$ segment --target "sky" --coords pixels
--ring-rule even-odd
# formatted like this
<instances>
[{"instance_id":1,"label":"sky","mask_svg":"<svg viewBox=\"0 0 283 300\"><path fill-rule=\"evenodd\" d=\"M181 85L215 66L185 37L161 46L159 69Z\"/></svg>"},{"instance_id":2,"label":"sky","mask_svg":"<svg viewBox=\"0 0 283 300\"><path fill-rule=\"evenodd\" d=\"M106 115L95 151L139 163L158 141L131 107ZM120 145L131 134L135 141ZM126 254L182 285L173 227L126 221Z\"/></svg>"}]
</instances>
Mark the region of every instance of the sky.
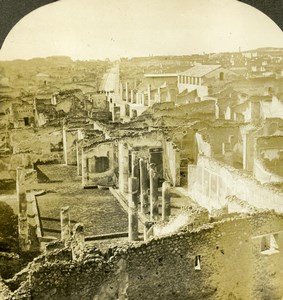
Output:
<instances>
[{"instance_id":1,"label":"sky","mask_svg":"<svg viewBox=\"0 0 283 300\"><path fill-rule=\"evenodd\" d=\"M187 55L197 53L210 53L231 51L248 50L260 47L283 47L283 32L271 19L258 10L250 6L234 0L60 0L60 1L44 6L28 14L15 25L6 38L0 51L0 60L25 59L58 55L64 55L83 60L142 56L155 55Z\"/></svg>"}]
</instances>

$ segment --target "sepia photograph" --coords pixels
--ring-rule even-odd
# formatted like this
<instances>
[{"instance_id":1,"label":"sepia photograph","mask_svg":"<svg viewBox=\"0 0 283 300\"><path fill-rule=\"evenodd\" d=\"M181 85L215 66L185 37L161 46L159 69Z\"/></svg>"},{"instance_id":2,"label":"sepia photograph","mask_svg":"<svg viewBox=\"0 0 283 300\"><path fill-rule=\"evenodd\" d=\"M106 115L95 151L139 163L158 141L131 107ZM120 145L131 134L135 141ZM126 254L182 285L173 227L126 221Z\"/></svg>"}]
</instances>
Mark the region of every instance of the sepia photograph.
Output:
<instances>
[{"instance_id":1,"label":"sepia photograph","mask_svg":"<svg viewBox=\"0 0 283 300\"><path fill-rule=\"evenodd\" d=\"M2 24L14 23L9 30L3 25L0 31L3 42L0 51L0 300L283 300L283 32L276 20L251 5L235 0L49 0L28 9L22 0L21 10L26 12L16 20L8 11L8 2L2 8ZM16 11L17 7L10 7L10 12Z\"/></svg>"}]
</instances>

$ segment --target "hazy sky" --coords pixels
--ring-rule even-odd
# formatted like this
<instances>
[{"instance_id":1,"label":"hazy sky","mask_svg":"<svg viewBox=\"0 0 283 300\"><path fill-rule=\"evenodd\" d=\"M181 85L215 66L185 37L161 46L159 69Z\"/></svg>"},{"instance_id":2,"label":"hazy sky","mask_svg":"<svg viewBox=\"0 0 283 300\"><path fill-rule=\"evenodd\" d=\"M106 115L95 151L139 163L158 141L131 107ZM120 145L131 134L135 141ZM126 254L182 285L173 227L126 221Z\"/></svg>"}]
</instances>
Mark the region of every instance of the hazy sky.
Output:
<instances>
[{"instance_id":1,"label":"hazy sky","mask_svg":"<svg viewBox=\"0 0 283 300\"><path fill-rule=\"evenodd\" d=\"M261 12L250 6L234 0L62 0L37 9L26 16L13 28L7 37L0 51L0 60L7 59L41 57L56 55L66 55L76 59L97 59L154 55L161 55L174 54L178 55L207 52L237 51L239 47L243 50L266 46L283 47L283 33L273 21Z\"/></svg>"}]
</instances>

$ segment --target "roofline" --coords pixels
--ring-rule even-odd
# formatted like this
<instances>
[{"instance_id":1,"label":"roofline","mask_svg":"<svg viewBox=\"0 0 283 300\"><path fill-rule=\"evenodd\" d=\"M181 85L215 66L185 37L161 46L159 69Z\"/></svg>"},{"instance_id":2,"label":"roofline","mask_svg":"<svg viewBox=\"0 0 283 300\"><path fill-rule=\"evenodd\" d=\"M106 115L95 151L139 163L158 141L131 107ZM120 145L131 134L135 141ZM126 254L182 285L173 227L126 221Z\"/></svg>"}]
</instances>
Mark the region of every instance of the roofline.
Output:
<instances>
[{"instance_id":1,"label":"roofline","mask_svg":"<svg viewBox=\"0 0 283 300\"><path fill-rule=\"evenodd\" d=\"M222 65L215 65L215 69L208 71L208 72L201 76L194 76L192 77L197 77L201 78L214 71L220 68L222 68ZM180 75L189 75L185 73L187 72L191 69L195 67L193 67L183 72L177 74Z\"/></svg>"},{"instance_id":2,"label":"roofline","mask_svg":"<svg viewBox=\"0 0 283 300\"><path fill-rule=\"evenodd\" d=\"M176 73L160 73L156 74L152 73L153 74L144 74L144 77L176 77L179 75Z\"/></svg>"}]
</instances>

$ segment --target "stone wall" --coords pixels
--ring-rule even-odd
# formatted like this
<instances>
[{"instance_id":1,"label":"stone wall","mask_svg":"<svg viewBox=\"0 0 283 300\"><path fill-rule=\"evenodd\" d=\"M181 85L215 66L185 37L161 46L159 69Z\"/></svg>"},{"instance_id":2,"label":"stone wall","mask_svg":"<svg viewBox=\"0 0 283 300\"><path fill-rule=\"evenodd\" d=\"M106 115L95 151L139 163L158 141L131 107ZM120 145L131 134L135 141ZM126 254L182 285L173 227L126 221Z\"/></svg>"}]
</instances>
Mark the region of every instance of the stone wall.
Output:
<instances>
[{"instance_id":1,"label":"stone wall","mask_svg":"<svg viewBox=\"0 0 283 300\"><path fill-rule=\"evenodd\" d=\"M33 163L35 163L38 161L44 162L49 161L56 161L63 164L63 153L61 149L62 139L62 131L54 128L48 127L50 128L42 128L40 134L36 130L31 128L29 129L13 130L10 134L10 145L13 150L13 153L7 157L5 157L5 165L2 171L6 170L3 175L7 177L6 172L10 177L15 180L16 174L16 168L20 165L27 167L31 167Z\"/></svg>"},{"instance_id":2,"label":"stone wall","mask_svg":"<svg viewBox=\"0 0 283 300\"><path fill-rule=\"evenodd\" d=\"M70 253L67 249L58 250L35 260L28 268L25 276L18 276L6 283L10 287L16 288L15 295L31 293L25 299L141 299L145 300L160 299L201 299L281 299L283 292L283 272L281 267L283 262L283 217L272 212L261 212L247 217L243 216L225 219L221 221L204 225L190 231L185 227L175 234L153 239L147 242L140 242L110 249L103 255L96 249L88 250L81 261L72 261ZM267 239L276 240L263 248L263 241Z\"/></svg>"},{"instance_id":3,"label":"stone wall","mask_svg":"<svg viewBox=\"0 0 283 300\"><path fill-rule=\"evenodd\" d=\"M254 165L254 174L257 179L263 183L270 182L283 182L283 164L282 166L283 158L283 136L269 136L267 137L261 137L257 138L255 146L256 150Z\"/></svg>"},{"instance_id":4,"label":"stone wall","mask_svg":"<svg viewBox=\"0 0 283 300\"><path fill-rule=\"evenodd\" d=\"M63 128L63 140L64 158L65 164L70 165L75 165L77 164L76 149L76 142L78 138L78 130L76 129L69 130L65 128Z\"/></svg>"},{"instance_id":5,"label":"stone wall","mask_svg":"<svg viewBox=\"0 0 283 300\"><path fill-rule=\"evenodd\" d=\"M98 186L96 185L109 186L116 184L116 179L114 178L115 170L118 166L115 160L115 153L116 149L115 145L113 141L107 141L98 143L92 147L87 147L83 149L82 158L82 182L83 186Z\"/></svg>"},{"instance_id":6,"label":"stone wall","mask_svg":"<svg viewBox=\"0 0 283 300\"><path fill-rule=\"evenodd\" d=\"M10 174L9 169L9 165L11 157L10 155L2 155L4 154L0 155L0 180L4 180L11 179L15 178L15 168Z\"/></svg>"},{"instance_id":7,"label":"stone wall","mask_svg":"<svg viewBox=\"0 0 283 300\"><path fill-rule=\"evenodd\" d=\"M283 104L281 100L275 96L273 96L271 102L261 102L261 115L264 119L269 118L282 118L283 110ZM282 96L281 97L282 99Z\"/></svg>"},{"instance_id":8,"label":"stone wall","mask_svg":"<svg viewBox=\"0 0 283 300\"><path fill-rule=\"evenodd\" d=\"M164 141L164 147L163 145L164 153L164 161L165 169L166 175L165 173L166 178L170 179L170 183L174 186L179 186L180 184L180 165L181 161L180 156L180 150L177 146L176 144L171 141Z\"/></svg>"},{"instance_id":9,"label":"stone wall","mask_svg":"<svg viewBox=\"0 0 283 300\"><path fill-rule=\"evenodd\" d=\"M241 139L239 127L227 127L227 123L226 126L205 128L196 134L196 137L198 145L199 153L204 155L208 157L215 158L219 160L223 161L231 165L237 165L241 164L243 159L242 154L240 150L242 147L242 139Z\"/></svg>"},{"instance_id":10,"label":"stone wall","mask_svg":"<svg viewBox=\"0 0 283 300\"><path fill-rule=\"evenodd\" d=\"M226 196L234 195L239 198L258 208L269 209L274 209L278 212L283 212L283 195L281 191L263 186L256 180L252 177L247 175L240 171L211 159L201 156L200 156L198 160L197 166L190 165L188 172L188 191L195 200L201 205L205 207L210 211L214 208L219 209L227 204Z\"/></svg>"}]
</instances>

